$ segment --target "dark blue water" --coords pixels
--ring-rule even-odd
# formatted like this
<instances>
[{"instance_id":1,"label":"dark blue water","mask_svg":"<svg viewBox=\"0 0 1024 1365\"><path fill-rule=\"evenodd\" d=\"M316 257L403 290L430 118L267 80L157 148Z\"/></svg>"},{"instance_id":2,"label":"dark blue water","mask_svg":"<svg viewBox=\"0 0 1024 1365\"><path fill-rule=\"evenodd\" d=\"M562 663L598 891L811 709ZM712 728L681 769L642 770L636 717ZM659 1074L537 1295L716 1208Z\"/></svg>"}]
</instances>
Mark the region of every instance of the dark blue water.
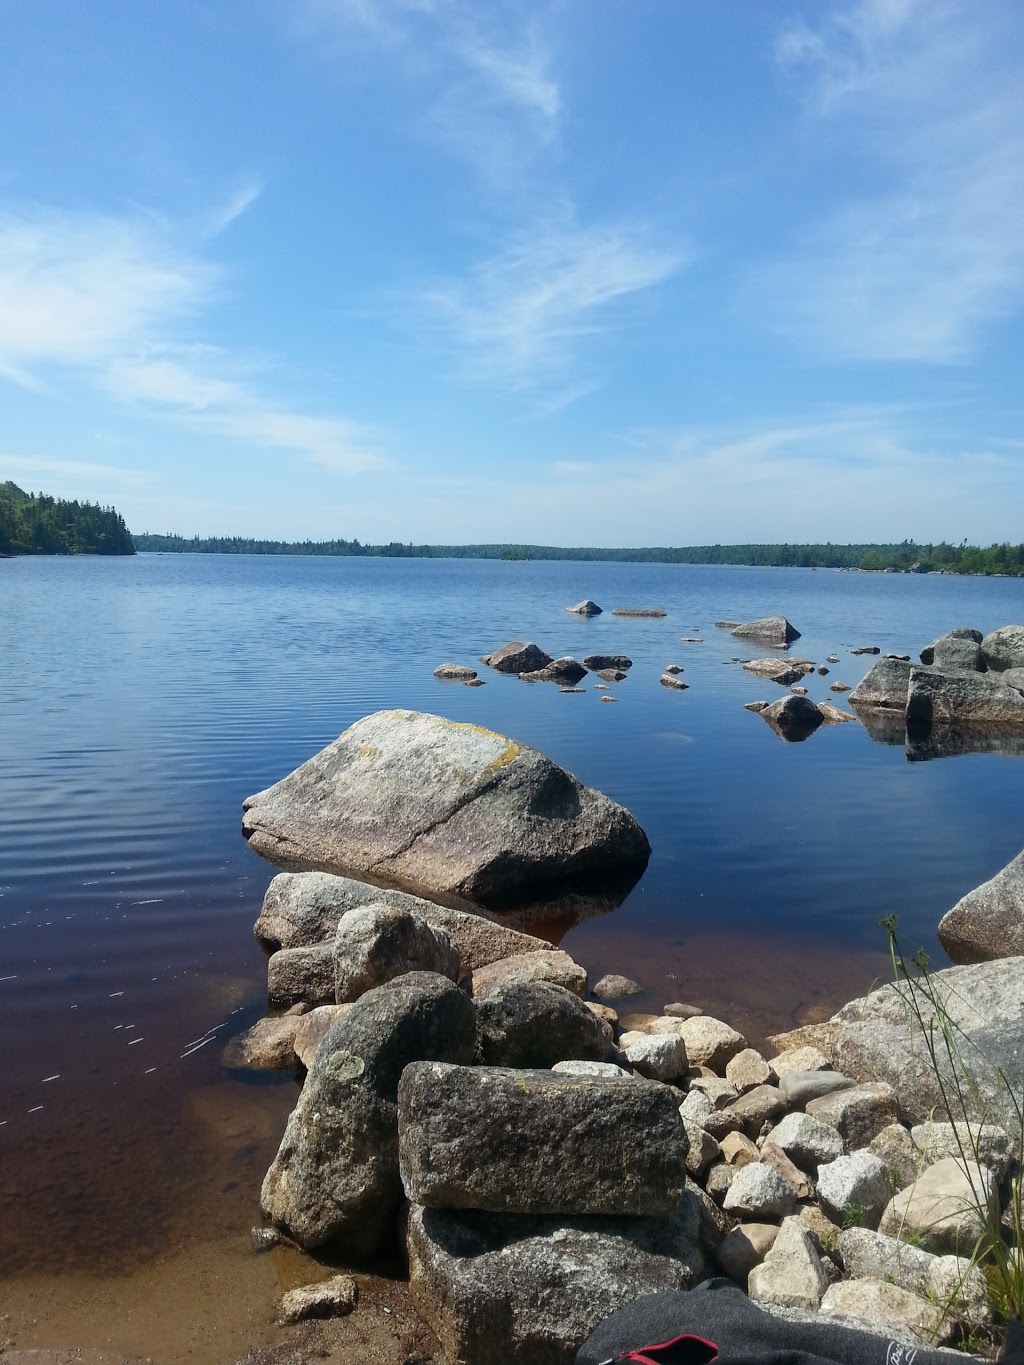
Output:
<instances>
[{"instance_id":1,"label":"dark blue water","mask_svg":"<svg viewBox=\"0 0 1024 1365\"><path fill-rule=\"evenodd\" d=\"M196 1095L242 1093L218 1068L221 1039L256 1016L265 994L265 964L250 929L273 871L240 838L241 799L283 776L360 717L385 706L423 709L488 726L536 747L630 808L648 832L654 852L645 876L619 912L572 929L564 942L596 974L613 968L641 976L657 999L690 998L758 1033L830 1011L884 969L879 916L896 911L907 935L941 957L933 931L942 912L1020 851L1024 762L993 754L909 764L902 749L874 743L859 724L823 728L804 744L784 744L743 702L784 694L728 660L756 652L712 624L782 611L804 633L791 652L818 661L839 654L827 679L807 678L812 698L833 700L830 682L856 683L873 659L849 654L857 644L910 653L955 624L984 630L1024 619L1024 581L653 565L143 556L124 560L0 560L0 1076L0 1191L17 1192L22 1212L0 1234L6 1258L54 1260L33 1233L41 1217L59 1222L66 1265L167 1234L185 1197L217 1202L222 1220L252 1218L269 1138L235 1159L233 1191L209 1182L217 1141L195 1121ZM465 662L511 639L534 639L554 655L625 651L636 661L613 706L587 680L581 696L491 673L477 690L433 679L437 663ZM611 607L665 607L665 619L577 618L563 608L586 595ZM668 662L683 664L687 692L666 691L657 680ZM273 1085L259 1101L284 1118L292 1093Z\"/></svg>"}]
</instances>

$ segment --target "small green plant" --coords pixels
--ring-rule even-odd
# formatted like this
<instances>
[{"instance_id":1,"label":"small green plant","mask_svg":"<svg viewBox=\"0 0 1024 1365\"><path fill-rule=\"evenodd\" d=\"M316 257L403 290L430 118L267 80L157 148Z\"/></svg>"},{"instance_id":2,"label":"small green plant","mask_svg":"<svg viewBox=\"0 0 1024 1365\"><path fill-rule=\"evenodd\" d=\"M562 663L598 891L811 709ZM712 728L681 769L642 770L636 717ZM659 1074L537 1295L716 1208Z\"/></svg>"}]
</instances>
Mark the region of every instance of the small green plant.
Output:
<instances>
[{"instance_id":1,"label":"small green plant","mask_svg":"<svg viewBox=\"0 0 1024 1365\"><path fill-rule=\"evenodd\" d=\"M919 949L908 962L898 941L896 917L880 921L888 935L894 989L907 1010L909 1024L924 1048L927 1065L942 1100L936 1115L951 1124L957 1159L972 1189L972 1207L982 1228L969 1257L970 1267L979 1267L988 1286L990 1307L997 1321L1024 1315L1024 1199L1019 1162L1024 1149L1024 1098L999 1066L993 1066L951 1016L946 1001L932 978L926 953ZM1006 1214L1001 1215L999 1199L991 1200L979 1170L983 1165L981 1124L998 1123L1009 1136L1016 1159L1007 1186Z\"/></svg>"},{"instance_id":2,"label":"small green plant","mask_svg":"<svg viewBox=\"0 0 1024 1365\"><path fill-rule=\"evenodd\" d=\"M868 1218L871 1211L868 1207L851 1203L844 1208L842 1227L843 1231L855 1228L865 1227L868 1222Z\"/></svg>"}]
</instances>

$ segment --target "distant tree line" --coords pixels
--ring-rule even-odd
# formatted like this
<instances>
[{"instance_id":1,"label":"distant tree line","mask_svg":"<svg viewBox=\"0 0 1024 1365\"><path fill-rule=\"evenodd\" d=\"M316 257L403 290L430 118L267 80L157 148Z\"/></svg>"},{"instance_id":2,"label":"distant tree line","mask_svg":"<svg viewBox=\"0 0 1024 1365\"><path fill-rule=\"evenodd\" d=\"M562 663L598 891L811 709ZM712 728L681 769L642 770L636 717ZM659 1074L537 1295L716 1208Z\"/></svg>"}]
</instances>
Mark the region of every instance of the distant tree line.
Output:
<instances>
[{"instance_id":1,"label":"distant tree line","mask_svg":"<svg viewBox=\"0 0 1024 1365\"><path fill-rule=\"evenodd\" d=\"M114 555L131 555L135 553L132 538L124 521L114 508L91 503L56 499L48 495L27 493L11 481L0 483L0 555L36 554L43 555L91 554Z\"/></svg>"},{"instance_id":2,"label":"distant tree line","mask_svg":"<svg viewBox=\"0 0 1024 1365\"><path fill-rule=\"evenodd\" d=\"M396 542L374 546L354 540L283 542L240 537L185 537L145 533L134 537L135 547L142 552L479 559L524 561L529 560L648 562L690 564L723 564L777 567L831 568L1016 575L1024 574L1024 545L1001 544L985 548L947 544L918 544L908 539L899 544L751 544L675 547L626 548L564 547L521 544L424 545Z\"/></svg>"}]
</instances>

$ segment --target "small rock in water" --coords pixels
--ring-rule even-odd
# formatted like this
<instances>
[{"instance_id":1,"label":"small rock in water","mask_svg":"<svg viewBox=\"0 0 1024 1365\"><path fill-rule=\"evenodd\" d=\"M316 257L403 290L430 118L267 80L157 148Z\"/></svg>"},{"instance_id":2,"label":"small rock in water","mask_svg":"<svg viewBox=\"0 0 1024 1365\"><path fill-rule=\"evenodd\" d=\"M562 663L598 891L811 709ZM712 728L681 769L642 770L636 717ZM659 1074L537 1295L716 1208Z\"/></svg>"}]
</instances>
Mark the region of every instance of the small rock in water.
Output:
<instances>
[{"instance_id":1,"label":"small rock in water","mask_svg":"<svg viewBox=\"0 0 1024 1365\"><path fill-rule=\"evenodd\" d=\"M851 690L849 685L842 681L838 681L830 685L830 690L837 693L844 692Z\"/></svg>"},{"instance_id":2,"label":"small rock in water","mask_svg":"<svg viewBox=\"0 0 1024 1365\"><path fill-rule=\"evenodd\" d=\"M674 675L679 674L685 671L682 665L674 664L666 665L663 671L667 674Z\"/></svg>"},{"instance_id":3,"label":"small rock in water","mask_svg":"<svg viewBox=\"0 0 1024 1365\"><path fill-rule=\"evenodd\" d=\"M613 609L612 615L623 617L664 617L668 614L664 609L656 608L650 609Z\"/></svg>"},{"instance_id":4,"label":"small rock in water","mask_svg":"<svg viewBox=\"0 0 1024 1365\"><path fill-rule=\"evenodd\" d=\"M585 616L594 616L602 613L603 610L597 603L590 599L585 599L574 605L564 608L568 612Z\"/></svg>"},{"instance_id":5,"label":"small rock in water","mask_svg":"<svg viewBox=\"0 0 1024 1365\"><path fill-rule=\"evenodd\" d=\"M619 700L616 696L606 695L601 698L601 702L616 702Z\"/></svg>"},{"instance_id":6,"label":"small rock in water","mask_svg":"<svg viewBox=\"0 0 1024 1365\"><path fill-rule=\"evenodd\" d=\"M608 682L618 682L624 680L627 676L626 672L617 668L610 667L598 670L597 676Z\"/></svg>"},{"instance_id":7,"label":"small rock in water","mask_svg":"<svg viewBox=\"0 0 1024 1365\"><path fill-rule=\"evenodd\" d=\"M831 670L825 665L821 665L817 667L817 672L819 676L827 676Z\"/></svg>"},{"instance_id":8,"label":"small rock in water","mask_svg":"<svg viewBox=\"0 0 1024 1365\"><path fill-rule=\"evenodd\" d=\"M585 693L586 689L575 687L563 687L559 689L561 694L580 694Z\"/></svg>"},{"instance_id":9,"label":"small rock in water","mask_svg":"<svg viewBox=\"0 0 1024 1365\"><path fill-rule=\"evenodd\" d=\"M856 656L863 655L877 655L881 652L879 646L865 646L863 647L856 647L851 649L851 654Z\"/></svg>"},{"instance_id":10,"label":"small rock in water","mask_svg":"<svg viewBox=\"0 0 1024 1365\"><path fill-rule=\"evenodd\" d=\"M276 1228L265 1226L256 1226L250 1230L250 1239L253 1251L259 1254L264 1253L279 1245L282 1239L281 1234Z\"/></svg>"},{"instance_id":11,"label":"small rock in water","mask_svg":"<svg viewBox=\"0 0 1024 1365\"><path fill-rule=\"evenodd\" d=\"M742 624L742 622L729 620L718 620L713 623L716 628L731 630Z\"/></svg>"},{"instance_id":12,"label":"small rock in water","mask_svg":"<svg viewBox=\"0 0 1024 1365\"><path fill-rule=\"evenodd\" d=\"M680 641L684 643L703 643L703 639L699 637L680 637Z\"/></svg>"},{"instance_id":13,"label":"small rock in water","mask_svg":"<svg viewBox=\"0 0 1024 1365\"><path fill-rule=\"evenodd\" d=\"M468 687L481 687L485 685L485 680L477 678L465 681L464 685Z\"/></svg>"},{"instance_id":14,"label":"small rock in water","mask_svg":"<svg viewBox=\"0 0 1024 1365\"><path fill-rule=\"evenodd\" d=\"M767 709L770 703L762 700L744 704L744 709L759 714Z\"/></svg>"},{"instance_id":15,"label":"small rock in water","mask_svg":"<svg viewBox=\"0 0 1024 1365\"><path fill-rule=\"evenodd\" d=\"M663 1014L669 1017L685 1019L696 1017L706 1013L703 1009L693 1004L682 1002L670 1002L663 1007Z\"/></svg>"},{"instance_id":16,"label":"small rock in water","mask_svg":"<svg viewBox=\"0 0 1024 1365\"><path fill-rule=\"evenodd\" d=\"M832 664L840 662L840 657L833 654L827 655L827 662Z\"/></svg>"},{"instance_id":17,"label":"small rock in water","mask_svg":"<svg viewBox=\"0 0 1024 1365\"><path fill-rule=\"evenodd\" d=\"M643 993L643 987L634 980L625 976L616 974L606 974L593 986L593 994L601 1000L610 999L618 999Z\"/></svg>"},{"instance_id":18,"label":"small rock in water","mask_svg":"<svg viewBox=\"0 0 1024 1365\"><path fill-rule=\"evenodd\" d=\"M790 689L795 695L803 697L807 695L808 689L803 686L795 686Z\"/></svg>"},{"instance_id":19,"label":"small rock in water","mask_svg":"<svg viewBox=\"0 0 1024 1365\"><path fill-rule=\"evenodd\" d=\"M679 690L686 690L689 685L676 676L668 673L664 673L659 680L661 685L668 688Z\"/></svg>"},{"instance_id":20,"label":"small rock in water","mask_svg":"<svg viewBox=\"0 0 1024 1365\"><path fill-rule=\"evenodd\" d=\"M357 1289L355 1281L348 1275L337 1275L326 1281L292 1290L283 1296L279 1309L279 1321L283 1324L293 1324L307 1319L343 1316L352 1312L356 1305Z\"/></svg>"},{"instance_id":21,"label":"small rock in water","mask_svg":"<svg viewBox=\"0 0 1024 1365\"><path fill-rule=\"evenodd\" d=\"M595 671L611 668L619 670L627 670L632 667L632 660L624 654L595 654L584 657L583 664L588 670Z\"/></svg>"},{"instance_id":22,"label":"small rock in water","mask_svg":"<svg viewBox=\"0 0 1024 1365\"><path fill-rule=\"evenodd\" d=\"M434 676L442 680L465 681L477 679L477 673L474 669L460 665L448 663L438 666L434 671Z\"/></svg>"}]
</instances>

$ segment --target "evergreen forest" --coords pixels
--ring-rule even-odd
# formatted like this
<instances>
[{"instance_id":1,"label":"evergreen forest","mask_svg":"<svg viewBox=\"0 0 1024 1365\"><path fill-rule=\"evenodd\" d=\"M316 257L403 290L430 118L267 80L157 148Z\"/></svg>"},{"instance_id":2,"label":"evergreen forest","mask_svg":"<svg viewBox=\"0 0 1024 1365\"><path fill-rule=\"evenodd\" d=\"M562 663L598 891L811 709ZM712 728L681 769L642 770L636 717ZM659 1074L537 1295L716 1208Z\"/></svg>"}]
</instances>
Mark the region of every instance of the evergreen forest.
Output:
<instances>
[{"instance_id":1,"label":"evergreen forest","mask_svg":"<svg viewBox=\"0 0 1024 1365\"><path fill-rule=\"evenodd\" d=\"M103 507L89 502L69 501L42 494L27 493L11 481L0 483L0 555L65 555L74 554L133 555L135 551L131 536L123 519L113 507Z\"/></svg>"}]
</instances>

